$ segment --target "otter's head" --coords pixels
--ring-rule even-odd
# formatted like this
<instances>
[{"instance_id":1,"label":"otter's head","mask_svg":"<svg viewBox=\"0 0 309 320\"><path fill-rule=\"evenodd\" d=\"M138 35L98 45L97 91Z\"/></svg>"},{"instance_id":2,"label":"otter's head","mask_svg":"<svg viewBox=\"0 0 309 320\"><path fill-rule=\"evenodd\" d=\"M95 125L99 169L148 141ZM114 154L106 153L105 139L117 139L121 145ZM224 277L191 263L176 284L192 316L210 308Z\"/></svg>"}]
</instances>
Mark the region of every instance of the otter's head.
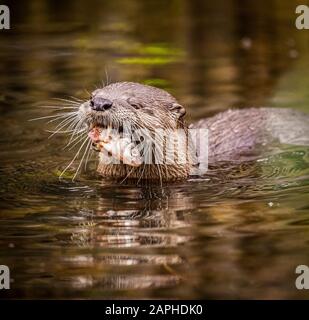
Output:
<instances>
[{"instance_id":1,"label":"otter's head","mask_svg":"<svg viewBox=\"0 0 309 320\"><path fill-rule=\"evenodd\" d=\"M96 146L103 145L103 150L99 148L100 162L97 170L105 177L120 179L140 179L164 181L173 181L186 178L189 172L191 160L188 155L187 140L187 127L184 120L185 108L179 104L175 98L164 90L142 84L127 82L119 82L103 87L92 92L90 99L79 107L79 119L88 126L89 136ZM124 157L119 157L119 145L121 145L120 150L128 145L138 153L139 162L134 164L129 161L123 161ZM145 160L145 148L138 148L141 142L146 143L151 144L154 148L150 151L152 159ZM107 161L103 151L108 151L110 157L118 158L118 163ZM123 138L125 132L131 133L131 141L125 140ZM105 141L103 132L109 130L107 134L110 140ZM116 141L118 145L118 151L113 154L116 149ZM160 153L160 159L154 159ZM139 133L132 138L137 131ZM138 136L142 132L142 136Z\"/></svg>"}]
</instances>

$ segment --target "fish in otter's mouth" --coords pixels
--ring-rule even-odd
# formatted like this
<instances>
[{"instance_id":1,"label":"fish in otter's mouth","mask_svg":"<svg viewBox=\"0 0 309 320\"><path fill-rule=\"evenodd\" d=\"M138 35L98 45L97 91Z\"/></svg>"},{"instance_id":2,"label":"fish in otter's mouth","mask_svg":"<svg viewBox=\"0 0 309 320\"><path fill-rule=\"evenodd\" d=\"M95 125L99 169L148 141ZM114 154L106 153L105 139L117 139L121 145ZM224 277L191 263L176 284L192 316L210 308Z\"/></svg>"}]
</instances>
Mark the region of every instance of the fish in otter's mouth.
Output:
<instances>
[{"instance_id":1,"label":"fish in otter's mouth","mask_svg":"<svg viewBox=\"0 0 309 320\"><path fill-rule=\"evenodd\" d=\"M143 164L143 158L141 155L139 150L132 140L129 136L123 136L123 131L121 130L117 131L110 127L106 129L96 126L91 129L88 134L89 138L91 139L93 148L97 151L106 153L115 160L117 160L121 163L136 167L137 167Z\"/></svg>"}]
</instances>

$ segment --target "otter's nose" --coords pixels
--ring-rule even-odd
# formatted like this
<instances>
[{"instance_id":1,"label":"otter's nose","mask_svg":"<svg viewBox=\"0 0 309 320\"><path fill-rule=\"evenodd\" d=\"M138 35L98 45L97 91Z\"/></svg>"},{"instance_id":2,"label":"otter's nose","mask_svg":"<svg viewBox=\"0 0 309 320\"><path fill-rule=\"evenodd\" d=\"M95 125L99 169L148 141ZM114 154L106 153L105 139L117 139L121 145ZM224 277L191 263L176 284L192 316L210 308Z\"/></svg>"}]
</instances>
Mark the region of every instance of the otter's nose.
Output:
<instances>
[{"instance_id":1,"label":"otter's nose","mask_svg":"<svg viewBox=\"0 0 309 320\"><path fill-rule=\"evenodd\" d=\"M107 110L112 107L112 101L109 100L101 97L93 97L90 102L91 109L95 111L103 111Z\"/></svg>"}]
</instances>

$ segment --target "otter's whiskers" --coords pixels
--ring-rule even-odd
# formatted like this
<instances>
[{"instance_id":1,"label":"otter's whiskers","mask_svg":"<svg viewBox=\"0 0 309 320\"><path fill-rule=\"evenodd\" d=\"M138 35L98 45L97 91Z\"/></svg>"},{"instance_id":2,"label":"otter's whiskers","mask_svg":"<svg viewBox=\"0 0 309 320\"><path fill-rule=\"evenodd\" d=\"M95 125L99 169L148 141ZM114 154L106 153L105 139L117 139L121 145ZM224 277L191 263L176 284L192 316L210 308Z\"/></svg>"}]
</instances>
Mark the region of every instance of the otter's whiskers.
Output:
<instances>
[{"instance_id":1,"label":"otter's whiskers","mask_svg":"<svg viewBox=\"0 0 309 320\"><path fill-rule=\"evenodd\" d=\"M45 130L50 133L48 140L57 134L69 134L69 142L62 148L71 150L75 147L80 144L79 148L70 162L61 173L59 176L60 180L65 173L70 168L80 155L81 155L79 163L72 179L73 180L76 178L81 168L83 162L85 161L85 170L91 154L91 142L88 138L87 129L82 118L80 119L78 110L81 104L85 102L85 101L75 97L68 97L71 99L66 99L56 98L57 104L55 105L52 104L40 106L42 108L57 112L56 114L34 118L28 121L47 120L47 124L51 123L58 122L54 129L55 130Z\"/></svg>"}]
</instances>

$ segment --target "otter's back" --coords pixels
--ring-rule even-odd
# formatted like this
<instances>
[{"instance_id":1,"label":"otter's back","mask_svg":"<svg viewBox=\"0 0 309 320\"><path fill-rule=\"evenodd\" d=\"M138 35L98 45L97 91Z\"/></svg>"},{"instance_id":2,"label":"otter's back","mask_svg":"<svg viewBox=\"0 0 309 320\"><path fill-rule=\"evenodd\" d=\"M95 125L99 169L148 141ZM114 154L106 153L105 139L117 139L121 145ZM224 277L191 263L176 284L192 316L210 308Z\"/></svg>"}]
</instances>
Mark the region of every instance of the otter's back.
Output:
<instances>
[{"instance_id":1,"label":"otter's back","mask_svg":"<svg viewBox=\"0 0 309 320\"><path fill-rule=\"evenodd\" d=\"M244 156L256 155L262 149L277 143L283 144L304 145L309 145L309 115L301 112L289 109L269 108L251 108L247 109L239 109L226 111L209 118L201 120L191 125L190 128L208 128L208 148L210 161L239 159Z\"/></svg>"}]
</instances>

